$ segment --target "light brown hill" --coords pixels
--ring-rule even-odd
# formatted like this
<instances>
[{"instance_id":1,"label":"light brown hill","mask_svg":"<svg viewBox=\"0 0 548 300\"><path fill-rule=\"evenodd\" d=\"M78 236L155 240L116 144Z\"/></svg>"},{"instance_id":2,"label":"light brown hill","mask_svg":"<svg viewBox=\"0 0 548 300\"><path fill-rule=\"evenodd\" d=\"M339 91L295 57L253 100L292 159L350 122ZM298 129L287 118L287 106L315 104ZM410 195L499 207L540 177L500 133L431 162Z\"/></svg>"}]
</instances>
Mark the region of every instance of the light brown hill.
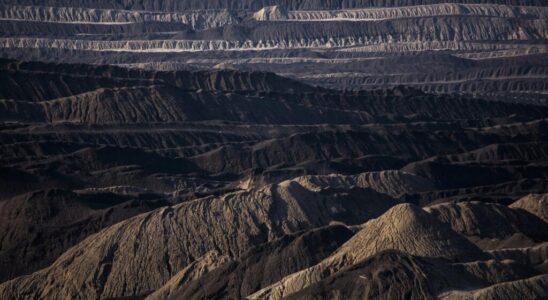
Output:
<instances>
[{"instance_id":1,"label":"light brown hill","mask_svg":"<svg viewBox=\"0 0 548 300\"><path fill-rule=\"evenodd\" d=\"M366 258L386 250L397 250L411 255L429 257L440 257L454 260L461 259L480 258L484 256L481 250L451 229L448 225L441 223L425 211L418 207L410 204L400 204L389 209L385 214L362 225L362 229L347 242L343 245L331 256L315 266L290 275L280 281L253 294L249 298L258 299L277 299L294 293L337 272L343 268L350 266Z\"/></svg>"},{"instance_id":2,"label":"light brown hill","mask_svg":"<svg viewBox=\"0 0 548 300\"><path fill-rule=\"evenodd\" d=\"M101 298L145 295L161 287L172 277L195 260L213 250L233 258L241 255L252 247L292 232L326 225L335 221L358 224L377 216L397 202L388 197L367 189L351 193L320 194L311 192L294 182L289 181L276 185L253 190L230 193L219 197L204 198L140 215L117 224L89 237L64 253L58 260L49 267L25 277L20 277L0 285L0 298L7 299L19 298L23 295L35 298L59 299L69 297L92 299Z\"/></svg>"},{"instance_id":3,"label":"light brown hill","mask_svg":"<svg viewBox=\"0 0 548 300\"><path fill-rule=\"evenodd\" d=\"M513 203L509 206L512 208L525 210L532 214L533 214L540 218L546 222L548 222L548 194L530 194Z\"/></svg>"}]
</instances>

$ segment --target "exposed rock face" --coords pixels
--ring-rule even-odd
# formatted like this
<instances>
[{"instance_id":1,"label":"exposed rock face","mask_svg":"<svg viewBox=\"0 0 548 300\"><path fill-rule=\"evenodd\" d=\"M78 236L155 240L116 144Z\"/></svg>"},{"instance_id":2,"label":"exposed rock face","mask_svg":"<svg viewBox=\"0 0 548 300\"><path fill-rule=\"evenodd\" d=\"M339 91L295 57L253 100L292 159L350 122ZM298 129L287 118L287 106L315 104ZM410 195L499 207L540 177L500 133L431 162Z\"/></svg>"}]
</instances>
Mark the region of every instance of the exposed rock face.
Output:
<instances>
[{"instance_id":1,"label":"exposed rock face","mask_svg":"<svg viewBox=\"0 0 548 300\"><path fill-rule=\"evenodd\" d=\"M270 7L265 7L253 14L254 19L258 21L275 21L284 20L288 19L288 13L286 9L282 7L278 6L268 6Z\"/></svg>"},{"instance_id":2,"label":"exposed rock face","mask_svg":"<svg viewBox=\"0 0 548 300\"><path fill-rule=\"evenodd\" d=\"M495 144L465 153L435 158L434 160L443 160L455 163L464 163L475 162L480 163L502 161L531 161L540 160L548 158L548 143L541 142L540 144L531 145L527 143L507 144Z\"/></svg>"},{"instance_id":3,"label":"exposed rock face","mask_svg":"<svg viewBox=\"0 0 548 300\"><path fill-rule=\"evenodd\" d=\"M2 72L2 84L6 89L2 89L2 99L7 99L37 102L73 96L102 89L117 89L134 87L159 86L166 85L188 91L260 92L281 91L283 87L288 91L312 92L313 88L305 84L267 72L241 72L224 70L161 72L137 70L112 66L105 66L80 65L33 62L22 62L4 59L0 61Z\"/></svg>"},{"instance_id":4,"label":"exposed rock face","mask_svg":"<svg viewBox=\"0 0 548 300\"><path fill-rule=\"evenodd\" d=\"M237 23L237 19L227 10L215 11L210 11L206 13L199 12L179 13L164 13L140 11L114 10L91 9L72 7L51 7L29 6L0 6L0 20L10 20L72 24L94 24L107 25L131 23L156 22L179 23L189 25L192 29L200 30L224 26Z\"/></svg>"},{"instance_id":5,"label":"exposed rock face","mask_svg":"<svg viewBox=\"0 0 548 300\"><path fill-rule=\"evenodd\" d=\"M524 210L544 220L544 222L548 222L548 194L530 194L518 200L510 205L511 208Z\"/></svg>"},{"instance_id":6,"label":"exposed rock face","mask_svg":"<svg viewBox=\"0 0 548 300\"><path fill-rule=\"evenodd\" d=\"M459 285L471 287L488 286L521 279L536 276L539 272L533 268L530 264L507 259L502 260L497 258L484 261L478 261L463 263L455 263L451 265L452 270L447 270L440 266L439 271L443 272L448 271L450 275L445 277L447 281L445 283L446 287L436 287L436 290L443 292L451 289L446 286L452 286L458 289ZM464 284L453 276L464 276ZM450 281L455 279L455 283ZM434 271L438 268L433 268Z\"/></svg>"},{"instance_id":7,"label":"exposed rock face","mask_svg":"<svg viewBox=\"0 0 548 300\"><path fill-rule=\"evenodd\" d=\"M380 8L358 9L347 10L297 11L291 11L285 19L304 21L307 20L313 20L317 21L324 20L334 20L338 21L345 20L377 20L416 17L451 15L470 15L496 17L512 17L516 18L523 17L532 17L545 18L547 12L545 7L524 7L518 10L513 7L485 4L481 5L473 4L442 3L438 4L415 6L405 6L390 8ZM281 20L279 19L257 19L260 20Z\"/></svg>"},{"instance_id":8,"label":"exposed rock face","mask_svg":"<svg viewBox=\"0 0 548 300\"><path fill-rule=\"evenodd\" d=\"M418 162L414 162L404 167L405 171L430 179L436 178L433 182L439 187L444 187L448 189L461 188L479 184L488 185L493 184L494 181L509 181L515 178L515 173L527 174L531 172L545 172L535 164L531 165L526 161L539 159L543 160L545 146L543 142L539 144L533 144L493 145L470 152L457 155L434 157ZM469 174L466 176L461 176L465 174Z\"/></svg>"},{"instance_id":9,"label":"exposed rock face","mask_svg":"<svg viewBox=\"0 0 548 300\"><path fill-rule=\"evenodd\" d=\"M377 94L347 94L342 97L329 90L312 91L312 87L268 73L240 73L236 71L186 72L142 72L110 67L106 67L103 73L90 67L76 68L70 65L34 64L19 64L12 61L4 61L3 67L7 72L2 74L5 79L0 109L0 116L7 121L75 122L93 124L118 123L147 123L196 121L205 120L222 120L244 122L298 124L385 122L389 120L398 121L407 119L422 120L426 118L445 119L478 118L482 116L499 117L514 113L531 117L542 117L547 112L545 108L503 104L495 106L488 102L458 98L453 99L441 97L435 100L443 104L434 106L431 100L433 96L408 92L403 95L395 95L389 100ZM66 72L87 72L94 73L93 79L66 76ZM48 84L43 81L44 75L50 80ZM273 91L282 91L285 93L268 93ZM49 84L54 84L56 88L51 88ZM408 104L414 102L413 108Z\"/></svg>"},{"instance_id":10,"label":"exposed rock face","mask_svg":"<svg viewBox=\"0 0 548 300\"><path fill-rule=\"evenodd\" d=\"M249 0L240 1L236 3L227 1L209 0L204 1L200 0L186 1L182 3L173 0L167 1L154 0L145 2L137 0L129 0L123 1L107 2L92 0L79 0L80 6L87 7L116 8L123 9L168 11L206 9L230 9L247 10L251 9L256 10L269 5L283 5L291 10L322 10L352 8L377 7L386 7L409 6L437 4L439 1L431 0L383 0L379 1L361 0L354 0L334 1L324 0L320 1L314 0L302 0L298 1L288 0L267 0L263 1ZM447 4L456 2L465 3L495 4L508 5L535 6L544 6L544 2L539 0L446 0ZM64 7L69 6L74 3L69 0L47 0L43 1L33 0L3 0L3 3L23 5L45 5L57 7Z\"/></svg>"},{"instance_id":11,"label":"exposed rock face","mask_svg":"<svg viewBox=\"0 0 548 300\"><path fill-rule=\"evenodd\" d=\"M188 33L188 39L136 40L109 40L103 41L84 39L67 39L62 36L49 38L7 37L0 39L0 45L5 49L31 48L60 49L86 51L149 52L224 51L229 50L322 49L332 49L337 52L359 52L372 53L387 52L402 53L414 51L443 50L450 50L459 52L469 50L495 50L514 49L511 42L526 41L531 38L543 39L547 37L545 24L537 21L525 20L511 24L504 19L480 19L469 24L463 24L461 18L453 17L442 19L427 17L422 20L421 25L434 27L441 31L433 31L419 25L413 19L403 19L387 20L373 23L365 22L287 22L261 23L251 28L235 27L235 33L212 36L202 32L203 37L196 39ZM282 13L276 8L270 8L265 11L258 12L255 18L274 18ZM485 39L495 41L500 44L484 44ZM476 26L481 30L473 31Z\"/></svg>"}]
</instances>

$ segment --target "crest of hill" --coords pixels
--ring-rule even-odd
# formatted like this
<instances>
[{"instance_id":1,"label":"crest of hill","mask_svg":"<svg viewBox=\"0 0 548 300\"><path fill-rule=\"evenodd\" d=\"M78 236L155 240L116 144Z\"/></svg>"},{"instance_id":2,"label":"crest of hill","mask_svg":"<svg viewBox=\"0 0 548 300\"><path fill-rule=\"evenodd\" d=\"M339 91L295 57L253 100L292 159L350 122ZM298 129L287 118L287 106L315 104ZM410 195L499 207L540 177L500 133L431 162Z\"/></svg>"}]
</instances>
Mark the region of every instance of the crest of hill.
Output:
<instances>
[{"instance_id":1,"label":"crest of hill","mask_svg":"<svg viewBox=\"0 0 548 300\"><path fill-rule=\"evenodd\" d=\"M344 225L332 225L311 230L305 232L287 235L279 239L259 246L251 250L236 260L225 264L195 280L189 282L171 291L169 299L243 299L248 295L279 280L285 276L317 263L329 255L352 236L353 232ZM154 298L157 292L150 296L150 300L159 298ZM166 294L162 299L168 299Z\"/></svg>"},{"instance_id":2,"label":"crest of hill","mask_svg":"<svg viewBox=\"0 0 548 300\"><path fill-rule=\"evenodd\" d=\"M400 204L390 209L383 215L364 224L359 232L336 252L333 257L343 257L356 261L384 250L395 249L415 256L434 257L441 257L456 260L466 259L482 255L481 250L454 231L448 226L440 222L421 208L411 204Z\"/></svg>"},{"instance_id":3,"label":"crest of hill","mask_svg":"<svg viewBox=\"0 0 548 300\"><path fill-rule=\"evenodd\" d=\"M482 240L475 243L483 248L516 248L536 245L534 244L548 240L548 224L543 221L534 215L527 212L507 207L499 204L472 201L470 202L452 202L444 203L432 206L425 209L440 221L450 225L453 230L467 237L472 240L485 239L491 241L487 244L482 246ZM496 244L493 239L500 241Z\"/></svg>"},{"instance_id":4,"label":"crest of hill","mask_svg":"<svg viewBox=\"0 0 548 300\"><path fill-rule=\"evenodd\" d=\"M389 195L393 197L398 197L404 194L413 194L434 189L433 183L429 180L413 174L396 170L387 170L389 171L369 172L363 173L356 175L346 175L335 174L319 176L313 175L302 176L295 179L302 186L313 191L320 191L327 188L349 188L354 186L361 188L371 188L377 192Z\"/></svg>"},{"instance_id":5,"label":"crest of hill","mask_svg":"<svg viewBox=\"0 0 548 300\"><path fill-rule=\"evenodd\" d=\"M337 250L333 255L314 266L288 276L280 281L253 294L249 298L256 299L277 299L290 295L331 275L366 258L386 250L397 250L414 256L431 257L438 257L453 260L481 258L486 257L479 248L455 232L447 225L440 222L419 207L411 204L401 204L393 207L381 216L362 225L361 230Z\"/></svg>"},{"instance_id":6,"label":"crest of hill","mask_svg":"<svg viewBox=\"0 0 548 300\"><path fill-rule=\"evenodd\" d=\"M102 229L127 218L149 211L168 204L167 199L141 197L137 195L130 196L120 195L105 191L90 192L86 194L79 194L67 190L51 189L47 190L30 192L0 201L0 248L0 282L39 270L49 265L65 251L88 236Z\"/></svg>"},{"instance_id":7,"label":"crest of hill","mask_svg":"<svg viewBox=\"0 0 548 300\"><path fill-rule=\"evenodd\" d=\"M181 71L165 72L126 68L108 65L69 64L38 62L29 62L4 59L0 59L1 81L0 98L27 101L42 101L71 96L97 90L101 88L113 88L162 85L175 87L181 90L192 91L236 91L240 92L253 91L261 91L312 92L318 89L292 79L282 77L270 72L244 72L233 70Z\"/></svg>"},{"instance_id":8,"label":"crest of hill","mask_svg":"<svg viewBox=\"0 0 548 300\"><path fill-rule=\"evenodd\" d=\"M518 200L510 205L511 208L524 210L540 218L546 222L548 222L548 194L530 194Z\"/></svg>"},{"instance_id":9,"label":"crest of hill","mask_svg":"<svg viewBox=\"0 0 548 300\"><path fill-rule=\"evenodd\" d=\"M230 258L225 255L221 255L218 251L212 250L190 264L174 276L162 287L147 297L148 300L162 299L166 299L177 291L186 283L200 278L205 274L214 270L225 264L230 262Z\"/></svg>"},{"instance_id":10,"label":"crest of hill","mask_svg":"<svg viewBox=\"0 0 548 300\"><path fill-rule=\"evenodd\" d=\"M514 297L510 295L519 295L519 299L544 299L548 298L548 275L544 274L529 278L518 280L500 283L486 288L468 291L455 291L442 294L439 298L444 300L461 299L510 299Z\"/></svg>"},{"instance_id":11,"label":"crest of hill","mask_svg":"<svg viewBox=\"0 0 548 300\"><path fill-rule=\"evenodd\" d=\"M367 189L357 193L342 193L320 194L311 192L295 183L289 183L231 193L218 197L203 198L139 215L116 224L90 236L61 255L50 267L26 276L17 278L0 285L0 299L19 298L23 296L57 299L68 297L73 298L100 298L142 296L158 289L177 273L198 258L213 250L233 258L241 256L248 249L290 233L326 225L335 221L351 224L358 224L377 216L397 202L389 197Z\"/></svg>"},{"instance_id":12,"label":"crest of hill","mask_svg":"<svg viewBox=\"0 0 548 300\"><path fill-rule=\"evenodd\" d=\"M253 18L258 21L269 21L284 20L288 18L288 13L286 9L284 7L280 6L270 6L260 9L260 10L253 14Z\"/></svg>"},{"instance_id":13,"label":"crest of hill","mask_svg":"<svg viewBox=\"0 0 548 300\"><path fill-rule=\"evenodd\" d=\"M416 257L397 251L390 250L384 251L341 270L333 275L295 293L283 299L437 299L440 293L449 290L473 290L532 277L539 274L533 270L511 261L498 261L494 260L473 262L462 264L452 264L442 260ZM533 291L529 294L539 296L543 293Z\"/></svg>"}]
</instances>

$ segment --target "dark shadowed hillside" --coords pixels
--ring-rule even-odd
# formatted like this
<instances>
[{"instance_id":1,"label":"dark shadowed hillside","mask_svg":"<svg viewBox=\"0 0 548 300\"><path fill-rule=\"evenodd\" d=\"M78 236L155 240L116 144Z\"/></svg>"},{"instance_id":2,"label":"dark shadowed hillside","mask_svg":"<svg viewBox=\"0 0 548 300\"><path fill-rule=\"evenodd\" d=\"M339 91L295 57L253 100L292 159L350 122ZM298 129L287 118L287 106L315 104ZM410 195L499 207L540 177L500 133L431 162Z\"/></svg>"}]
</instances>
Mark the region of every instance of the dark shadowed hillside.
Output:
<instances>
[{"instance_id":1,"label":"dark shadowed hillside","mask_svg":"<svg viewBox=\"0 0 548 300\"><path fill-rule=\"evenodd\" d=\"M55 0L0 0L0 300L30 299L391 299L548 299L548 3L540 0L241 0Z\"/></svg>"},{"instance_id":2,"label":"dark shadowed hillside","mask_svg":"<svg viewBox=\"0 0 548 300\"><path fill-rule=\"evenodd\" d=\"M438 296L449 287L459 290L495 288L501 282L529 280L512 288L538 296L542 261L525 259L508 262L503 253L484 252L521 248L526 257L530 251L544 251L546 238L541 199L527 194L546 192L546 106L494 102L451 95L438 96L403 87L372 92L345 92L313 87L272 74L231 71L149 71L100 66L4 61L2 85L2 184L0 188L2 215L2 298L110 298L130 296L164 298L314 297L357 297L366 294L386 299L410 293L420 298ZM372 275L378 267L396 269L392 275ZM442 278L428 279L444 269L453 270ZM371 287L400 281L390 289ZM403 253L383 253L394 249Z\"/></svg>"}]
</instances>

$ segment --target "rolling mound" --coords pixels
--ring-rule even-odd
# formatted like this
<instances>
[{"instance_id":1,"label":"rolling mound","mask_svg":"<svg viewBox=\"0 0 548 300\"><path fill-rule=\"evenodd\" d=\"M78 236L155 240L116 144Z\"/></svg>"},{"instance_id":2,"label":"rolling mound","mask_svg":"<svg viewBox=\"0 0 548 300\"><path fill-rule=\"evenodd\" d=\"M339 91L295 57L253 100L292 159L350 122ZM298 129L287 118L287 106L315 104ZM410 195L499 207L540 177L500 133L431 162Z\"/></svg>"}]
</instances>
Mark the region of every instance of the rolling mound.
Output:
<instances>
[{"instance_id":1,"label":"rolling mound","mask_svg":"<svg viewBox=\"0 0 548 300\"><path fill-rule=\"evenodd\" d=\"M198 299L209 298L242 299L253 292L277 281L285 276L321 261L352 236L353 232L341 225L336 225L285 236L280 239L256 247L235 261L221 266L186 284L180 284L177 290L172 290L170 294L162 294L163 299ZM157 292L146 299L157 299L161 295Z\"/></svg>"},{"instance_id":2,"label":"rolling mound","mask_svg":"<svg viewBox=\"0 0 548 300\"><path fill-rule=\"evenodd\" d=\"M531 278L508 282L497 284L493 286L477 290L462 292L458 291L454 292L450 292L441 296L440 299L461 299L465 298L492 299L505 299L509 298L509 295L520 295L521 298L526 299L536 299L548 297L548 290L546 287L548 284L548 275L541 275Z\"/></svg>"},{"instance_id":3,"label":"rolling mound","mask_svg":"<svg viewBox=\"0 0 548 300\"><path fill-rule=\"evenodd\" d=\"M436 257L444 257L450 259L463 259L467 257L480 255L481 251L452 230L435 219L419 207L409 204L400 204L392 208L380 217L364 224L358 233L335 253L334 257L340 256L355 261L386 249L396 249L415 256Z\"/></svg>"},{"instance_id":4,"label":"rolling mound","mask_svg":"<svg viewBox=\"0 0 548 300\"><path fill-rule=\"evenodd\" d=\"M437 120L448 120L498 118L514 115L530 118L546 116L547 108L503 103L492 103L478 99L474 100L456 96L434 96L411 90L395 88L382 92L341 92L317 88L270 73L262 72L216 71L183 71L171 72L134 70L110 66L99 66L59 64L4 60L0 63L3 73L0 115L4 121L17 122L72 122L92 124L126 124L167 123L191 121L218 120L267 124L358 124L366 123Z\"/></svg>"},{"instance_id":5,"label":"rolling mound","mask_svg":"<svg viewBox=\"0 0 548 300\"><path fill-rule=\"evenodd\" d=\"M66 190L46 190L32 192L0 201L0 229L1 243L0 262L2 266L0 274L0 281L31 273L49 265L66 250L79 242L89 235L120 221L138 214L149 211L168 204L169 200L158 195L143 195L126 196L105 192L81 194Z\"/></svg>"},{"instance_id":6,"label":"rolling mound","mask_svg":"<svg viewBox=\"0 0 548 300\"><path fill-rule=\"evenodd\" d=\"M481 185L491 185L497 182L507 182L519 179L542 177L545 170L543 163L545 150L544 137L539 137L538 142L528 143L517 143L497 144L458 154L431 157L421 161L416 161L405 166L402 170L433 180L436 185L448 189L462 188Z\"/></svg>"},{"instance_id":7,"label":"rolling mound","mask_svg":"<svg viewBox=\"0 0 548 300\"><path fill-rule=\"evenodd\" d=\"M426 271L421 261L411 256L395 251L386 251L375 255L363 261L345 268L333 275L284 298L285 299L361 299L365 298L386 299L436 299L431 287L437 279Z\"/></svg>"},{"instance_id":8,"label":"rolling mound","mask_svg":"<svg viewBox=\"0 0 548 300\"><path fill-rule=\"evenodd\" d=\"M548 222L548 205L547 203L548 199L546 194L530 194L518 200L510 205L511 208L524 210L540 218L546 222Z\"/></svg>"},{"instance_id":9,"label":"rolling mound","mask_svg":"<svg viewBox=\"0 0 548 300\"><path fill-rule=\"evenodd\" d=\"M529 213L509 208L500 204L485 203L470 201L472 202L450 202L432 206L424 209L434 216L440 221L450 225L453 230L465 236L484 249L495 248L518 248L535 245L535 243L542 242L548 239L548 224L537 217Z\"/></svg>"},{"instance_id":10,"label":"rolling mound","mask_svg":"<svg viewBox=\"0 0 548 300\"><path fill-rule=\"evenodd\" d=\"M389 197L370 191L353 196L333 194L329 197L312 193L293 184L281 184L256 190L237 192L217 197L205 198L143 214L114 225L89 237L67 251L49 267L26 277L20 277L0 285L2 298L11 298L29 294L35 297L60 298L67 296L73 297L100 298L145 295L159 288L179 271L211 250L218 250L220 254L235 257L242 255L247 249L289 233L329 224L333 221L340 221L352 224L361 223L382 210L379 205L391 206ZM367 199L376 200L370 205Z\"/></svg>"},{"instance_id":11,"label":"rolling mound","mask_svg":"<svg viewBox=\"0 0 548 300\"><path fill-rule=\"evenodd\" d=\"M498 260L510 260L515 261L521 264L532 266L540 270L545 273L548 259L548 243L545 242L537 246L520 248L515 248L494 250L488 251L489 254Z\"/></svg>"},{"instance_id":12,"label":"rolling mound","mask_svg":"<svg viewBox=\"0 0 548 300\"><path fill-rule=\"evenodd\" d=\"M334 252L331 256L315 266L290 275L281 280L277 283L261 290L250 296L252 298L265 298L272 299L284 297L322 280L346 267L385 250L397 250L417 256L434 257L441 257L449 259L468 259L485 257L481 250L454 231L448 226L440 222L419 207L409 204L401 204L393 207L381 216L362 225L360 230L347 242Z\"/></svg>"},{"instance_id":13,"label":"rolling mound","mask_svg":"<svg viewBox=\"0 0 548 300\"><path fill-rule=\"evenodd\" d=\"M211 272L230 262L230 259L226 256L222 255L218 252L214 250L207 253L190 264L174 276L163 286L145 298L148 299L166 299L176 293L181 287L187 283L198 279L201 280L202 276Z\"/></svg>"},{"instance_id":14,"label":"rolling mound","mask_svg":"<svg viewBox=\"0 0 548 300\"><path fill-rule=\"evenodd\" d=\"M533 100L545 97L545 7L534 1L437 4L426 1L308 1L176 2L78 0L71 9L52 2L25 1L27 8L8 0L0 0L0 56L24 59L45 59L49 62L25 62L0 58L0 261L0 299L94 299L313 298L362 298L517 297L543 298L548 261L545 194L548 189L548 108ZM280 6L266 9L254 20L250 16L269 4ZM182 7L196 7L196 11L170 11Z\"/></svg>"},{"instance_id":15,"label":"rolling mound","mask_svg":"<svg viewBox=\"0 0 548 300\"><path fill-rule=\"evenodd\" d=\"M483 289L497 289L498 286L521 280L535 282L532 286L516 287L516 291L523 288L523 292L528 292L532 296L541 296L542 292L535 271L528 268L512 262L499 262L494 260L461 264L451 264L444 261L414 257L401 252L391 250L384 251L345 268L331 276L284 298L285 299L358 299L364 298L387 299L444 299L448 294L460 300L458 292L444 292L448 290L468 289L473 290L479 287L491 286ZM484 291L480 287L479 291Z\"/></svg>"},{"instance_id":16,"label":"rolling mound","mask_svg":"<svg viewBox=\"0 0 548 300\"><path fill-rule=\"evenodd\" d=\"M351 187L370 188L380 193L386 194L396 198L404 194L411 194L434 189L434 185L429 181L415 175L399 171L382 171L380 172L370 172L352 176L343 176L334 174L326 176L305 176L294 179L301 185L312 191L320 192L324 189L347 189Z\"/></svg>"}]
</instances>

